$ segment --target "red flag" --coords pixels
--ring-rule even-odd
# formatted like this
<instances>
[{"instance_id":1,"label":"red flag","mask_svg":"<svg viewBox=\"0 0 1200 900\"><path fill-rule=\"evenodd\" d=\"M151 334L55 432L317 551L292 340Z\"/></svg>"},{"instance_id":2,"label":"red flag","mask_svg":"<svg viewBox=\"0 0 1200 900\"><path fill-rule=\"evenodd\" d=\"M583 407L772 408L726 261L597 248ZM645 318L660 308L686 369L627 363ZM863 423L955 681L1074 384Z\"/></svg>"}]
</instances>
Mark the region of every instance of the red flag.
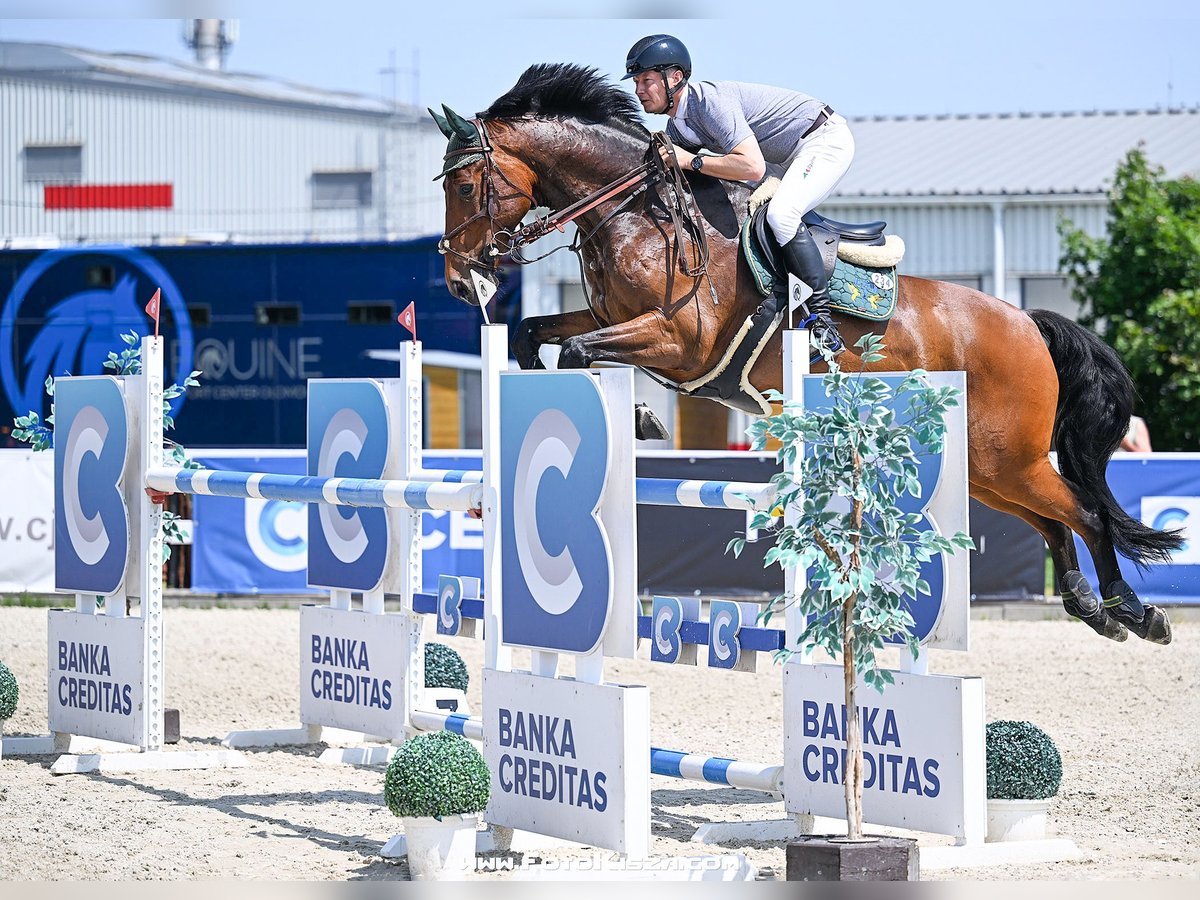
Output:
<instances>
[{"instance_id":1,"label":"red flag","mask_svg":"<svg viewBox=\"0 0 1200 900\"><path fill-rule=\"evenodd\" d=\"M161 289L157 289L145 308L146 313L153 319L155 327L155 336L157 337L159 333L160 303Z\"/></svg>"},{"instance_id":2,"label":"red flag","mask_svg":"<svg viewBox=\"0 0 1200 900\"><path fill-rule=\"evenodd\" d=\"M398 322L411 333L414 341L417 341L415 313L415 301L411 301L408 305L398 316Z\"/></svg>"}]
</instances>

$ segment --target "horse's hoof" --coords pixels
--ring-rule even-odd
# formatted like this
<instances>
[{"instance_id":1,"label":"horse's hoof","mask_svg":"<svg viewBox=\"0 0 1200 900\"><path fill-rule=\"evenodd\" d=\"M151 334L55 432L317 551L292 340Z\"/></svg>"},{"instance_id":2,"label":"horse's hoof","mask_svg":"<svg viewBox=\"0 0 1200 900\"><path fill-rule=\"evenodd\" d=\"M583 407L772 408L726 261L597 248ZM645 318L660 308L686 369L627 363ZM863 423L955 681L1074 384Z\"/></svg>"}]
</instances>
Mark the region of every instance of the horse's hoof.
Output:
<instances>
[{"instance_id":1,"label":"horse's hoof","mask_svg":"<svg viewBox=\"0 0 1200 900\"><path fill-rule=\"evenodd\" d=\"M1070 570L1062 578L1061 590L1063 606L1070 615L1082 621L1103 637L1119 642L1127 641L1128 635L1126 627L1114 618L1102 606L1098 598L1084 576L1077 570Z\"/></svg>"},{"instance_id":2,"label":"horse's hoof","mask_svg":"<svg viewBox=\"0 0 1200 900\"><path fill-rule=\"evenodd\" d=\"M1170 622L1165 612L1160 608L1150 605L1145 605L1145 614L1142 621L1136 625L1130 624L1128 628L1141 638L1157 644L1165 645L1171 643L1172 633Z\"/></svg>"},{"instance_id":3,"label":"horse's hoof","mask_svg":"<svg viewBox=\"0 0 1200 900\"><path fill-rule=\"evenodd\" d=\"M1146 609L1130 586L1122 579L1117 579L1110 584L1107 591L1108 597L1104 602L1104 607L1116 618L1127 626L1132 627L1139 625L1145 621Z\"/></svg>"},{"instance_id":4,"label":"horse's hoof","mask_svg":"<svg viewBox=\"0 0 1200 900\"><path fill-rule=\"evenodd\" d=\"M666 440L670 438L670 434L650 407L644 403L637 403L634 409L635 436L639 440Z\"/></svg>"}]
</instances>

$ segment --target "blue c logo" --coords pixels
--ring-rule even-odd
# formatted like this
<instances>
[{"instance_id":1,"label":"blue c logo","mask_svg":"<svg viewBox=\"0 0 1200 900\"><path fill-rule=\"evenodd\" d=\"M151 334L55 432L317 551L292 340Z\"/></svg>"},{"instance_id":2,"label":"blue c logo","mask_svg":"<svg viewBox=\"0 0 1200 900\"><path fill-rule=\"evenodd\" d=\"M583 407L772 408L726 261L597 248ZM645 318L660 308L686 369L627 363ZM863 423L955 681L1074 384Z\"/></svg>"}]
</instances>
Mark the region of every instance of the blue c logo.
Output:
<instances>
[{"instance_id":1,"label":"blue c logo","mask_svg":"<svg viewBox=\"0 0 1200 900\"><path fill-rule=\"evenodd\" d=\"M603 638L612 601L612 568L607 537L599 519L610 463L610 432L604 402L593 377L581 371L506 375L501 380L501 548L503 556L503 641L508 644L575 653L591 652Z\"/></svg>"},{"instance_id":2,"label":"blue c logo","mask_svg":"<svg viewBox=\"0 0 1200 900\"><path fill-rule=\"evenodd\" d=\"M307 536L307 504L296 502L248 498L244 501L245 509L245 532L248 545L262 563L279 572L294 572L303 570L306 566Z\"/></svg>"},{"instance_id":3,"label":"blue c logo","mask_svg":"<svg viewBox=\"0 0 1200 900\"><path fill-rule=\"evenodd\" d=\"M439 575L437 615L437 633L451 636L459 634L462 622L461 609L463 594L462 580L454 576Z\"/></svg>"},{"instance_id":4,"label":"blue c logo","mask_svg":"<svg viewBox=\"0 0 1200 900\"><path fill-rule=\"evenodd\" d=\"M683 608L679 598L654 596L651 619L651 661L675 664L679 660L682 648L681 630L683 619Z\"/></svg>"},{"instance_id":5,"label":"blue c logo","mask_svg":"<svg viewBox=\"0 0 1200 900\"><path fill-rule=\"evenodd\" d=\"M56 412L55 481L56 585L57 589L110 595L119 589L124 580L128 549L128 514L121 487L125 472L128 428L124 398L116 379L109 377L62 380L56 391Z\"/></svg>"},{"instance_id":6,"label":"blue c logo","mask_svg":"<svg viewBox=\"0 0 1200 900\"><path fill-rule=\"evenodd\" d=\"M368 380L315 380L309 382L308 409L308 472L309 476L375 479L383 478L387 466L391 441L388 411L380 385ZM374 590L384 576L389 552L390 534L386 512L383 508L359 508L317 503L309 504L309 585L365 591Z\"/></svg>"},{"instance_id":7,"label":"blue c logo","mask_svg":"<svg viewBox=\"0 0 1200 900\"><path fill-rule=\"evenodd\" d=\"M1180 528L1187 525L1190 514L1187 510L1176 507L1170 507L1159 510L1151 526L1155 529L1160 530ZM1174 551L1175 556L1185 553L1189 548L1188 542L1184 542L1178 550Z\"/></svg>"},{"instance_id":8,"label":"blue c logo","mask_svg":"<svg viewBox=\"0 0 1200 900\"><path fill-rule=\"evenodd\" d=\"M713 600L710 604L708 665L713 668L734 669L739 661L741 649L737 634L741 627L741 610L737 602Z\"/></svg>"}]
</instances>

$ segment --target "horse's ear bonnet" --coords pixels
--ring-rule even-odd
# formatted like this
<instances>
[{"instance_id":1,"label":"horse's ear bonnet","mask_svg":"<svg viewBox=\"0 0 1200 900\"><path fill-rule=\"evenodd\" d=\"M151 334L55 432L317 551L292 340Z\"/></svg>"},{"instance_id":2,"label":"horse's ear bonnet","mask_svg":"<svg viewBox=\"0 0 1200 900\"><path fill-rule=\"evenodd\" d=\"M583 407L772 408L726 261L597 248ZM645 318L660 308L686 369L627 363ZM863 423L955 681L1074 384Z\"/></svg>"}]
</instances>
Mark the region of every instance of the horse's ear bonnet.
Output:
<instances>
[{"instance_id":1,"label":"horse's ear bonnet","mask_svg":"<svg viewBox=\"0 0 1200 900\"><path fill-rule=\"evenodd\" d=\"M484 158L482 153L467 153L455 154L456 151L473 148L482 148L482 140L477 127L474 123L462 117L443 103L444 117L432 109L428 110L442 132L448 139L448 146L442 172L432 180L438 180L455 170L471 164Z\"/></svg>"}]
</instances>

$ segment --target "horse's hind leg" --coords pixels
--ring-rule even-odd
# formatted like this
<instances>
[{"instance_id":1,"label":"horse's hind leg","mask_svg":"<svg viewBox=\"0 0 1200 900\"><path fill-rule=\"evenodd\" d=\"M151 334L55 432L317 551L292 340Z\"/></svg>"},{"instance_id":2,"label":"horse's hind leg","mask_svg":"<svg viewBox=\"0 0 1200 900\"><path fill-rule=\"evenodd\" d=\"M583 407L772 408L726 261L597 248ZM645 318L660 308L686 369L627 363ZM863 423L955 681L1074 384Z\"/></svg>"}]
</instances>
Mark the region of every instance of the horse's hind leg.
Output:
<instances>
[{"instance_id":1,"label":"horse's hind leg","mask_svg":"<svg viewBox=\"0 0 1200 900\"><path fill-rule=\"evenodd\" d=\"M1103 604L1109 614L1140 637L1158 643L1167 644L1171 639L1171 628L1165 613L1159 608L1141 604L1132 590L1122 579L1111 537L1104 519L1099 513L1083 505L1068 481L1051 466L1048 458L1040 458L1022 469L1015 466L1006 468L1003 480L989 485L990 489L1011 502L1028 510L1035 515L1058 521L1080 536L1086 544L1096 566L1097 576L1105 598Z\"/></svg>"},{"instance_id":2,"label":"horse's hind leg","mask_svg":"<svg viewBox=\"0 0 1200 900\"><path fill-rule=\"evenodd\" d=\"M1017 516L1026 522L1043 536L1050 550L1054 568L1060 579L1059 584L1063 605L1069 614L1083 621L1099 634L1115 641L1125 641L1128 635L1126 628L1106 610L1080 571L1071 530L1062 522L1039 515L1024 507L1005 499L987 488L974 483L970 489L975 498L997 510Z\"/></svg>"}]
</instances>

